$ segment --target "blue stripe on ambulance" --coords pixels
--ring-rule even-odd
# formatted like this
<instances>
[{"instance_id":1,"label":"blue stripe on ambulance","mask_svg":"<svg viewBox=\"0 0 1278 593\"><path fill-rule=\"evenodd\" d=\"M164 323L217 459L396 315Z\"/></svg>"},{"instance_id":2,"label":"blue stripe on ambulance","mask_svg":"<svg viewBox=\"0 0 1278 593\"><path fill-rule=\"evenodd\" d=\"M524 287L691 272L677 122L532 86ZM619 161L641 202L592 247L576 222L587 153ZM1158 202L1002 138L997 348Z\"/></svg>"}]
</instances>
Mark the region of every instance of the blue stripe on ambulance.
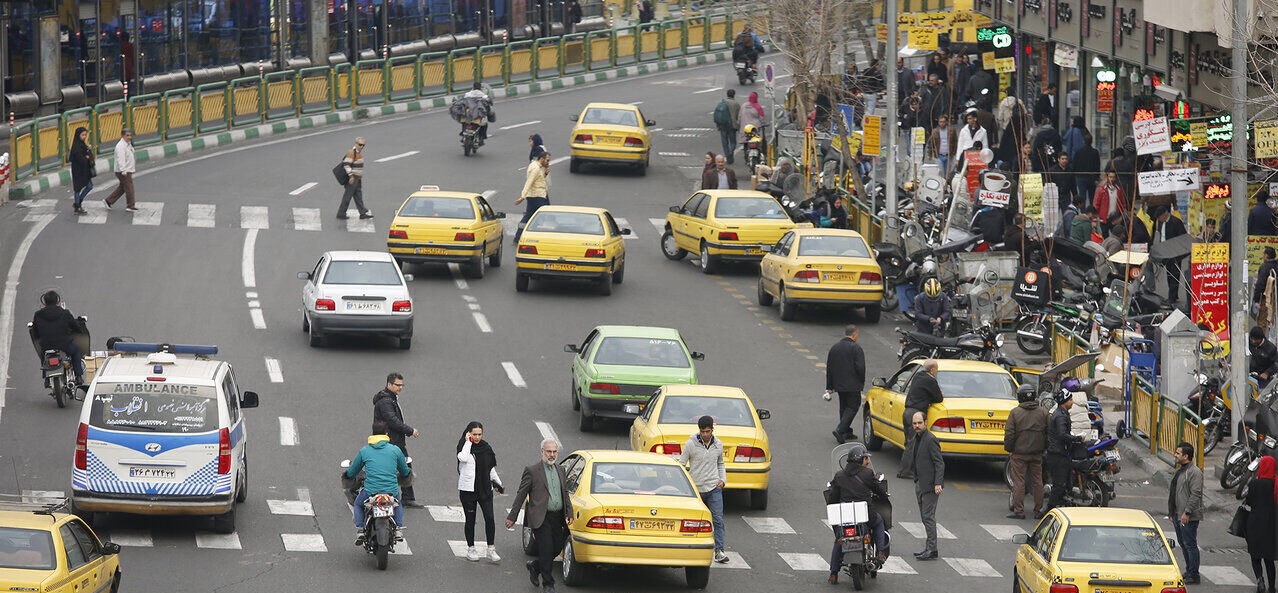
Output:
<instances>
[{"instance_id":1,"label":"blue stripe on ambulance","mask_svg":"<svg viewBox=\"0 0 1278 593\"><path fill-rule=\"evenodd\" d=\"M230 494L232 487L232 474L217 474L218 460L216 454L212 456L211 461L192 473L181 482L147 482L130 479L124 481L96 455L90 446L86 456L86 470L73 470L73 489L95 492L146 495L205 495ZM217 431L195 434L142 433L109 431L89 426L88 440L106 442L136 452L153 456L188 446L219 445L219 435ZM242 421L231 432L233 446L241 441L245 435ZM160 452L147 452L145 446L150 443L161 444Z\"/></svg>"}]
</instances>

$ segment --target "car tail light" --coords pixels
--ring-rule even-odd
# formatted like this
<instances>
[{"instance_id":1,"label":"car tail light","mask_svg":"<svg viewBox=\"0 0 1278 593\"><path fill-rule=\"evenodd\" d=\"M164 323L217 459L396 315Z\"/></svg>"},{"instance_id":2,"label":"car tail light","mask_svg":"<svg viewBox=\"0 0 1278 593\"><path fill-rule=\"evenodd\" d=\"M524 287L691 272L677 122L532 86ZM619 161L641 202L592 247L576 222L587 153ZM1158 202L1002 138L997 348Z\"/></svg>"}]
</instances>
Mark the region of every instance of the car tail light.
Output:
<instances>
[{"instance_id":1,"label":"car tail light","mask_svg":"<svg viewBox=\"0 0 1278 593\"><path fill-rule=\"evenodd\" d=\"M335 311L335 301L331 299L317 299L315 302L315 309L318 311Z\"/></svg>"},{"instance_id":2,"label":"car tail light","mask_svg":"<svg viewBox=\"0 0 1278 593\"><path fill-rule=\"evenodd\" d=\"M879 284L882 280L881 274L873 272L861 272L859 279L859 284Z\"/></svg>"},{"instance_id":3,"label":"car tail light","mask_svg":"<svg viewBox=\"0 0 1278 593\"><path fill-rule=\"evenodd\" d=\"M737 446L735 450L734 462L740 463L757 462L762 462L766 461L766 455L763 449L755 447L745 446Z\"/></svg>"},{"instance_id":4,"label":"car tail light","mask_svg":"<svg viewBox=\"0 0 1278 593\"><path fill-rule=\"evenodd\" d=\"M402 230L390 230L387 238L394 239L407 239L408 237L406 231Z\"/></svg>"},{"instance_id":5,"label":"car tail light","mask_svg":"<svg viewBox=\"0 0 1278 593\"><path fill-rule=\"evenodd\" d=\"M61 365L61 359L57 356L51 356L47 358L47 365L51 367L56 367Z\"/></svg>"},{"instance_id":6,"label":"car tail light","mask_svg":"<svg viewBox=\"0 0 1278 593\"><path fill-rule=\"evenodd\" d=\"M459 242L464 241L474 241L475 237L474 233L456 233L454 239L454 240Z\"/></svg>"},{"instance_id":7,"label":"car tail light","mask_svg":"<svg viewBox=\"0 0 1278 593\"><path fill-rule=\"evenodd\" d=\"M392 307L392 312L412 312L412 306L411 301L407 300L398 300L393 302Z\"/></svg>"},{"instance_id":8,"label":"car tail light","mask_svg":"<svg viewBox=\"0 0 1278 593\"><path fill-rule=\"evenodd\" d=\"M1187 588L1183 587L1167 587L1162 589L1162 593L1187 593Z\"/></svg>"},{"instance_id":9,"label":"car tail light","mask_svg":"<svg viewBox=\"0 0 1278 593\"><path fill-rule=\"evenodd\" d=\"M590 519L587 523L587 528L617 530L624 530L624 521L622 517L608 516L597 516Z\"/></svg>"},{"instance_id":10,"label":"car tail light","mask_svg":"<svg viewBox=\"0 0 1278 593\"><path fill-rule=\"evenodd\" d=\"M793 280L797 282L819 283L820 280L818 272L814 270L803 270L795 273Z\"/></svg>"},{"instance_id":11,"label":"car tail light","mask_svg":"<svg viewBox=\"0 0 1278 593\"><path fill-rule=\"evenodd\" d=\"M619 385L615 384L601 383L591 383L589 386L589 393L602 394L619 395L620 393Z\"/></svg>"},{"instance_id":12,"label":"car tail light","mask_svg":"<svg viewBox=\"0 0 1278 593\"><path fill-rule=\"evenodd\" d=\"M738 233L734 232L718 232L718 240L723 241L739 241Z\"/></svg>"},{"instance_id":13,"label":"car tail light","mask_svg":"<svg viewBox=\"0 0 1278 593\"><path fill-rule=\"evenodd\" d=\"M74 464L76 469L87 470L87 441L88 425L85 423L80 423L77 433L75 448Z\"/></svg>"},{"instance_id":14,"label":"car tail light","mask_svg":"<svg viewBox=\"0 0 1278 593\"><path fill-rule=\"evenodd\" d=\"M677 444L658 444L651 447L650 452L668 455L681 455L681 445Z\"/></svg>"},{"instance_id":15,"label":"car tail light","mask_svg":"<svg viewBox=\"0 0 1278 593\"><path fill-rule=\"evenodd\" d=\"M1073 584L1055 583L1050 585L1049 593L1078 593L1079 590L1077 586ZM1163 593L1167 593L1166 589Z\"/></svg>"},{"instance_id":16,"label":"car tail light","mask_svg":"<svg viewBox=\"0 0 1278 593\"><path fill-rule=\"evenodd\" d=\"M585 252L585 257L590 258L605 258L606 254L605 250L601 249L587 249Z\"/></svg>"},{"instance_id":17,"label":"car tail light","mask_svg":"<svg viewBox=\"0 0 1278 593\"><path fill-rule=\"evenodd\" d=\"M964 418L959 417L938 418L932 425L932 431L958 433L966 433L966 423Z\"/></svg>"},{"instance_id":18,"label":"car tail light","mask_svg":"<svg viewBox=\"0 0 1278 593\"><path fill-rule=\"evenodd\" d=\"M712 533L713 529L712 523L710 521L700 520L690 520L686 519L681 521L680 533Z\"/></svg>"},{"instance_id":19,"label":"car tail light","mask_svg":"<svg viewBox=\"0 0 1278 593\"><path fill-rule=\"evenodd\" d=\"M231 463L231 451L232 451L229 428L222 428L219 432L219 440L218 473L224 475L230 473Z\"/></svg>"},{"instance_id":20,"label":"car tail light","mask_svg":"<svg viewBox=\"0 0 1278 593\"><path fill-rule=\"evenodd\" d=\"M624 146L634 148L640 148L644 146L643 140L635 137L627 137L624 142Z\"/></svg>"},{"instance_id":21,"label":"car tail light","mask_svg":"<svg viewBox=\"0 0 1278 593\"><path fill-rule=\"evenodd\" d=\"M592 144L594 143L592 134L579 134L575 137L574 142L580 144Z\"/></svg>"},{"instance_id":22,"label":"car tail light","mask_svg":"<svg viewBox=\"0 0 1278 593\"><path fill-rule=\"evenodd\" d=\"M536 246L532 245L519 245L518 249L518 253L523 254L529 254L534 255L538 254Z\"/></svg>"}]
</instances>

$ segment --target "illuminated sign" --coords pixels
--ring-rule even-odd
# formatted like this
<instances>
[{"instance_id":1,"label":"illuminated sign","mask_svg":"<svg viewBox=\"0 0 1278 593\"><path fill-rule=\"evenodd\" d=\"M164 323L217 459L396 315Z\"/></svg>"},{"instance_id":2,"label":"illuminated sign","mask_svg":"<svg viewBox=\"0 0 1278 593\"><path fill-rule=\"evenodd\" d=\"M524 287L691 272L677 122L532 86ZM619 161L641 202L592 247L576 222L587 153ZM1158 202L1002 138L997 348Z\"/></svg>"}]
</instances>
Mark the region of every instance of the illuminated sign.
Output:
<instances>
[{"instance_id":1,"label":"illuminated sign","mask_svg":"<svg viewBox=\"0 0 1278 593\"><path fill-rule=\"evenodd\" d=\"M1151 109L1142 109L1136 109L1132 120L1135 122L1153 119L1156 117L1155 112Z\"/></svg>"},{"instance_id":2,"label":"illuminated sign","mask_svg":"<svg viewBox=\"0 0 1278 593\"><path fill-rule=\"evenodd\" d=\"M1004 25L996 27L977 27L977 39L978 47L981 52L995 52L997 58L1013 57L1015 52L1014 45L1014 38L1008 26Z\"/></svg>"},{"instance_id":3,"label":"illuminated sign","mask_svg":"<svg viewBox=\"0 0 1278 593\"><path fill-rule=\"evenodd\" d=\"M1096 80L1099 82L1109 82L1111 83L1117 80L1117 76L1115 72L1111 70L1101 70L1096 72Z\"/></svg>"},{"instance_id":4,"label":"illuminated sign","mask_svg":"<svg viewBox=\"0 0 1278 593\"><path fill-rule=\"evenodd\" d=\"M1222 199L1229 198L1231 193L1231 186L1228 184L1209 183L1204 186L1204 197L1207 199Z\"/></svg>"}]
</instances>

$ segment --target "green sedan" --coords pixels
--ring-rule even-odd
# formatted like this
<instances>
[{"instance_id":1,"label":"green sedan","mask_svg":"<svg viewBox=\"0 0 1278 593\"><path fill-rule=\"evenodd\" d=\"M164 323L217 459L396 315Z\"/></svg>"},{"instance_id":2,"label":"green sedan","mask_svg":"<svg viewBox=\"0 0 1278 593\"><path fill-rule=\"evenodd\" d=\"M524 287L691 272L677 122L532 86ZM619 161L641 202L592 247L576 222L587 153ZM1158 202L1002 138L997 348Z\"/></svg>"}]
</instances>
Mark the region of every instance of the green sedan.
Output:
<instances>
[{"instance_id":1,"label":"green sedan","mask_svg":"<svg viewBox=\"0 0 1278 593\"><path fill-rule=\"evenodd\" d=\"M590 331L581 344L566 344L565 352L574 353L572 369L572 407L580 413L579 428L583 431L593 431L597 418L613 418L631 422L637 414L624 411L625 404L639 404L640 411L659 386L671 384L697 384L697 374L692 361L704 360L703 354L689 350L678 331L668 328L637 326L598 326Z\"/></svg>"}]
</instances>

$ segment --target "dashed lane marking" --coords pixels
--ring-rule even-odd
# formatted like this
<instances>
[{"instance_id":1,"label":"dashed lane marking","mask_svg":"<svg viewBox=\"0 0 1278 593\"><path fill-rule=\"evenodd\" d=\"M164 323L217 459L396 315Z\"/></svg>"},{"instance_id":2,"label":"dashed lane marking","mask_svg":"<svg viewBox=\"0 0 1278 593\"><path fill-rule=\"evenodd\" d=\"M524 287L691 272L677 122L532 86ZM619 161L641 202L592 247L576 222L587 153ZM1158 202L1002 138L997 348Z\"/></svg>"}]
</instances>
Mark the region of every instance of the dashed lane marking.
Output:
<instances>
[{"instance_id":1,"label":"dashed lane marking","mask_svg":"<svg viewBox=\"0 0 1278 593\"><path fill-rule=\"evenodd\" d=\"M459 264L455 263L448 263L447 266L458 290L468 290L468 284L461 272Z\"/></svg>"},{"instance_id":2,"label":"dashed lane marking","mask_svg":"<svg viewBox=\"0 0 1278 593\"><path fill-rule=\"evenodd\" d=\"M486 317L482 312L475 311L471 313L474 320L479 329L483 333L492 333L493 330Z\"/></svg>"},{"instance_id":3,"label":"dashed lane marking","mask_svg":"<svg viewBox=\"0 0 1278 593\"><path fill-rule=\"evenodd\" d=\"M327 548L325 544L323 536L319 534L289 534L281 533L281 540L286 551L303 552L327 552Z\"/></svg>"},{"instance_id":4,"label":"dashed lane marking","mask_svg":"<svg viewBox=\"0 0 1278 593\"><path fill-rule=\"evenodd\" d=\"M634 102L630 102L627 104L634 106L640 105L644 103L643 101L632 101Z\"/></svg>"},{"instance_id":5,"label":"dashed lane marking","mask_svg":"<svg viewBox=\"0 0 1278 593\"><path fill-rule=\"evenodd\" d=\"M281 383L284 381L281 367L279 360L271 357L265 357L265 363L269 378L272 383Z\"/></svg>"},{"instance_id":6,"label":"dashed lane marking","mask_svg":"<svg viewBox=\"0 0 1278 593\"><path fill-rule=\"evenodd\" d=\"M514 129L531 125L542 123L541 120L534 120L530 121L524 122L509 125L498 128L500 130L507 130Z\"/></svg>"},{"instance_id":7,"label":"dashed lane marking","mask_svg":"<svg viewBox=\"0 0 1278 593\"><path fill-rule=\"evenodd\" d=\"M747 517L743 516L742 519L757 533L790 534L796 533L792 527L782 518L776 517Z\"/></svg>"},{"instance_id":8,"label":"dashed lane marking","mask_svg":"<svg viewBox=\"0 0 1278 593\"><path fill-rule=\"evenodd\" d=\"M992 567L989 563L982 559L966 558L956 558L944 557L945 562L961 575L969 577L985 577L1000 578L1003 576Z\"/></svg>"},{"instance_id":9,"label":"dashed lane marking","mask_svg":"<svg viewBox=\"0 0 1278 593\"><path fill-rule=\"evenodd\" d=\"M137 211L132 214L132 224L143 226L156 226L160 224L161 216L164 204L156 202L136 202Z\"/></svg>"},{"instance_id":10,"label":"dashed lane marking","mask_svg":"<svg viewBox=\"0 0 1278 593\"><path fill-rule=\"evenodd\" d=\"M288 193L292 196L297 196L317 186L319 184L316 182L309 182L305 184Z\"/></svg>"},{"instance_id":11,"label":"dashed lane marking","mask_svg":"<svg viewBox=\"0 0 1278 593\"><path fill-rule=\"evenodd\" d=\"M241 227L248 229L269 229L269 210L267 207L255 206L242 206L240 210L241 218Z\"/></svg>"},{"instance_id":12,"label":"dashed lane marking","mask_svg":"<svg viewBox=\"0 0 1278 593\"><path fill-rule=\"evenodd\" d=\"M211 204L188 204L187 226L201 228L213 228L215 225L215 218L216 206Z\"/></svg>"},{"instance_id":13,"label":"dashed lane marking","mask_svg":"<svg viewBox=\"0 0 1278 593\"><path fill-rule=\"evenodd\" d=\"M295 419L282 416L278 418L279 422L280 436L280 444L283 446L296 446L299 441L297 425Z\"/></svg>"},{"instance_id":14,"label":"dashed lane marking","mask_svg":"<svg viewBox=\"0 0 1278 593\"><path fill-rule=\"evenodd\" d=\"M535 424L543 439L548 438L552 438L557 441L559 440L552 426L548 422L537 421Z\"/></svg>"},{"instance_id":15,"label":"dashed lane marking","mask_svg":"<svg viewBox=\"0 0 1278 593\"><path fill-rule=\"evenodd\" d=\"M550 164L553 165L564 162L570 159L570 156L560 156L562 157L555 158L550 161Z\"/></svg>"},{"instance_id":16,"label":"dashed lane marking","mask_svg":"<svg viewBox=\"0 0 1278 593\"><path fill-rule=\"evenodd\" d=\"M142 530L111 530L108 539L112 542L127 547L154 547L154 542L150 531Z\"/></svg>"},{"instance_id":17,"label":"dashed lane marking","mask_svg":"<svg viewBox=\"0 0 1278 593\"><path fill-rule=\"evenodd\" d=\"M255 279L254 254L256 238L258 233L258 229L248 229L242 251L242 277L245 288L256 288Z\"/></svg>"},{"instance_id":18,"label":"dashed lane marking","mask_svg":"<svg viewBox=\"0 0 1278 593\"><path fill-rule=\"evenodd\" d=\"M251 320L255 329L266 329L266 325L264 320L264 316L260 308L251 308L250 311Z\"/></svg>"},{"instance_id":19,"label":"dashed lane marking","mask_svg":"<svg viewBox=\"0 0 1278 593\"><path fill-rule=\"evenodd\" d=\"M309 490L305 488L297 488L298 500L267 500L268 508L272 514L281 515L314 516L314 511L311 501Z\"/></svg>"},{"instance_id":20,"label":"dashed lane marking","mask_svg":"<svg viewBox=\"0 0 1278 593\"><path fill-rule=\"evenodd\" d=\"M723 87L712 87L714 88L705 89L693 92L692 94L704 94L713 92L723 90Z\"/></svg>"},{"instance_id":21,"label":"dashed lane marking","mask_svg":"<svg viewBox=\"0 0 1278 593\"><path fill-rule=\"evenodd\" d=\"M792 570L799 571L829 571L829 566L828 559L819 554L811 553L798 553L778 552L778 554Z\"/></svg>"},{"instance_id":22,"label":"dashed lane marking","mask_svg":"<svg viewBox=\"0 0 1278 593\"><path fill-rule=\"evenodd\" d=\"M510 381L515 387L522 388L526 388L527 384L516 366L513 362L501 362L502 366L506 373Z\"/></svg>"},{"instance_id":23,"label":"dashed lane marking","mask_svg":"<svg viewBox=\"0 0 1278 593\"><path fill-rule=\"evenodd\" d=\"M681 152L658 152L657 154L662 157L683 158L691 157L691 153Z\"/></svg>"},{"instance_id":24,"label":"dashed lane marking","mask_svg":"<svg viewBox=\"0 0 1278 593\"><path fill-rule=\"evenodd\" d=\"M242 549L241 542L237 533L223 534L208 532L195 532L196 547L208 549L217 549L238 550Z\"/></svg>"},{"instance_id":25,"label":"dashed lane marking","mask_svg":"<svg viewBox=\"0 0 1278 593\"><path fill-rule=\"evenodd\" d=\"M412 156L417 154L421 151L415 150L389 156L374 160L375 163L382 163L391 161Z\"/></svg>"}]
</instances>

